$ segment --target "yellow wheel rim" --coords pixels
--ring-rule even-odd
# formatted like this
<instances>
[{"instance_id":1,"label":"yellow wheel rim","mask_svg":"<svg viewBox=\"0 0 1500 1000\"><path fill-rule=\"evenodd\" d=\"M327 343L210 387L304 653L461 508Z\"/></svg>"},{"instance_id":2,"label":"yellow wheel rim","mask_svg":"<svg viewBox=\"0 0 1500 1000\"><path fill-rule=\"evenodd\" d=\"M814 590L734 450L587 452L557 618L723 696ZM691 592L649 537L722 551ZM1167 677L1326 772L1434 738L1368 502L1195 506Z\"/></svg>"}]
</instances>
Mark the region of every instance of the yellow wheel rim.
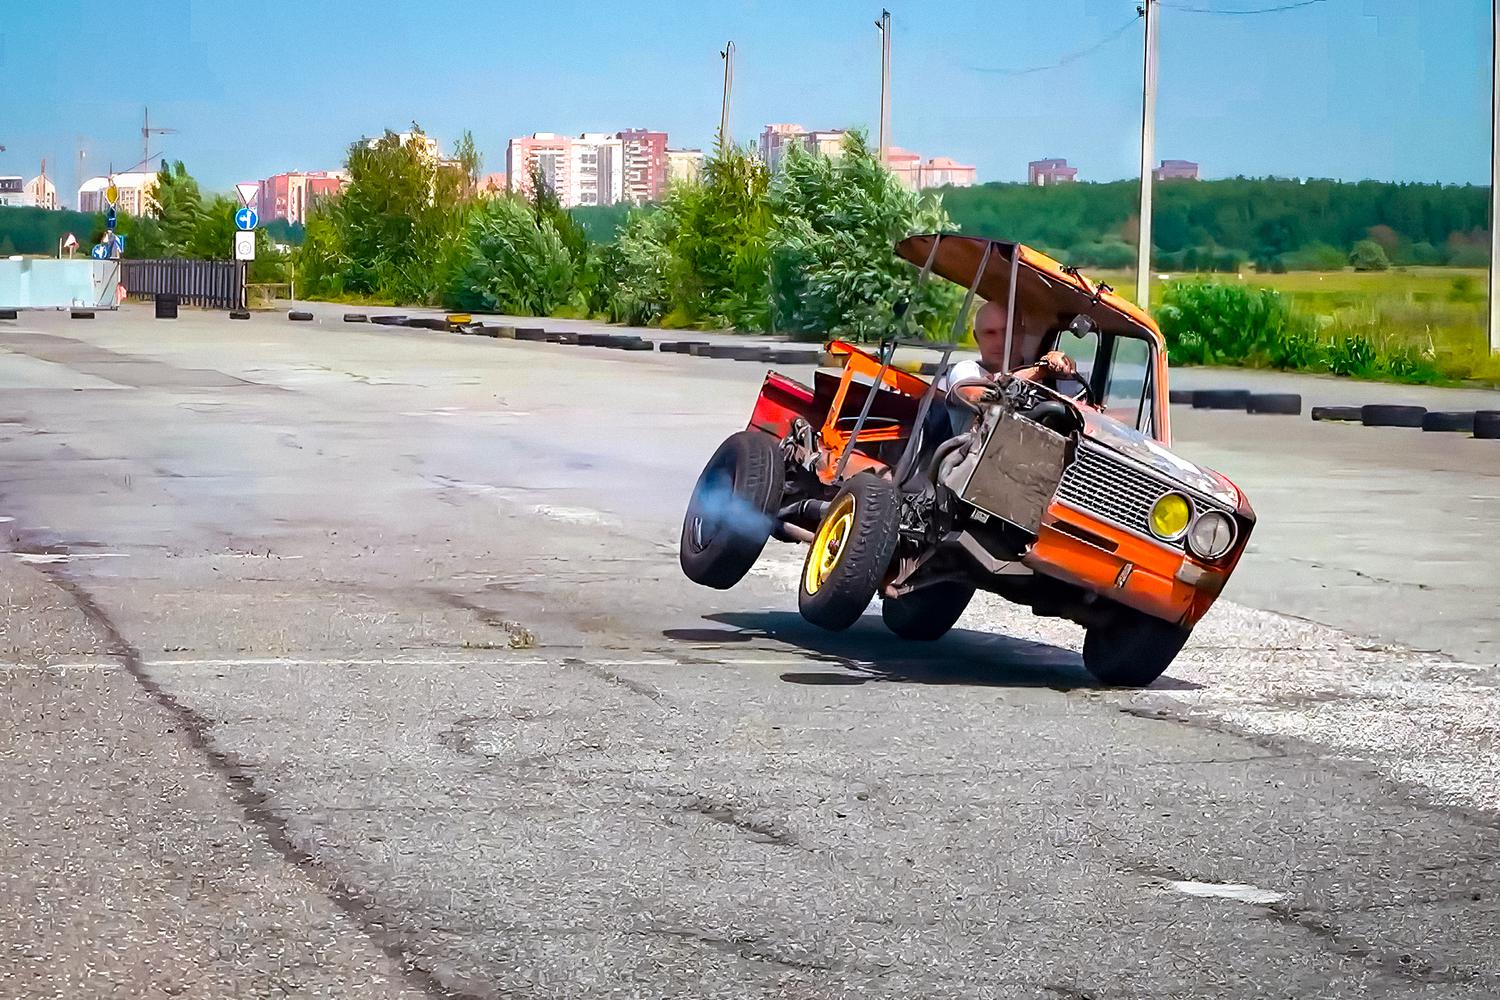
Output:
<instances>
[{"instance_id":1,"label":"yellow wheel rim","mask_svg":"<svg viewBox=\"0 0 1500 1000\"><path fill-rule=\"evenodd\" d=\"M813 540L806 560L804 574L804 589L809 595L817 593L837 566L852 532L855 508L854 495L848 494L839 500L822 522Z\"/></svg>"}]
</instances>

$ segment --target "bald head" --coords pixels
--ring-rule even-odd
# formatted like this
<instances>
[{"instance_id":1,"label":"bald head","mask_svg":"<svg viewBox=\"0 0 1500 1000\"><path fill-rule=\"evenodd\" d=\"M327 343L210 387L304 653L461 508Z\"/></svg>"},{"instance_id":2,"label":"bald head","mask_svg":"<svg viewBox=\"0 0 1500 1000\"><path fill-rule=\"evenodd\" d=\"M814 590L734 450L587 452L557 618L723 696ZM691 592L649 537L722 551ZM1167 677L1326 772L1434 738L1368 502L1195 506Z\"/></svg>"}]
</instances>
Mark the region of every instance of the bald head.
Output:
<instances>
[{"instance_id":1,"label":"bald head","mask_svg":"<svg viewBox=\"0 0 1500 1000\"><path fill-rule=\"evenodd\" d=\"M997 301L986 301L975 314L974 329L975 341L980 351L982 364L991 371L1008 371L1035 361L1041 345L1041 337L1028 337L1018 315L1009 358L1005 356L1007 310L1005 305Z\"/></svg>"}]
</instances>

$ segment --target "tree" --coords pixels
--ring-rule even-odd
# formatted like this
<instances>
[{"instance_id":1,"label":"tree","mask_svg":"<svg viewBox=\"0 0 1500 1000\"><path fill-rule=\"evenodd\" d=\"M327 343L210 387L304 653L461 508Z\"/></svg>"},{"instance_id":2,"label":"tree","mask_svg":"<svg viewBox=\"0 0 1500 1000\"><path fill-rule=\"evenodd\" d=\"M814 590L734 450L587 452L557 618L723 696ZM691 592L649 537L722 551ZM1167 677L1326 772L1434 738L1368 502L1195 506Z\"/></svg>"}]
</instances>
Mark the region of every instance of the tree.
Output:
<instances>
[{"instance_id":1,"label":"tree","mask_svg":"<svg viewBox=\"0 0 1500 1000\"><path fill-rule=\"evenodd\" d=\"M1356 271L1380 271L1387 270L1391 265L1383 247L1377 242L1368 239L1359 241L1355 244L1349 258L1349 262Z\"/></svg>"},{"instance_id":2,"label":"tree","mask_svg":"<svg viewBox=\"0 0 1500 1000\"><path fill-rule=\"evenodd\" d=\"M522 315L549 315L570 304L574 299L575 264L550 218L537 218L531 206L519 198L507 196L484 201L469 215L444 300L451 308Z\"/></svg>"},{"instance_id":3,"label":"tree","mask_svg":"<svg viewBox=\"0 0 1500 1000\"><path fill-rule=\"evenodd\" d=\"M918 270L892 253L895 242L915 232L941 232L953 229L937 195L921 196L904 188L869 149L861 133L848 133L836 160L792 146L770 191L769 206L774 221L769 234L772 307L776 329L819 338L835 335L870 341L897 330L900 324L893 308L903 302L907 320L916 329L935 328L954 313L951 299L935 281L917 288Z\"/></svg>"},{"instance_id":4,"label":"tree","mask_svg":"<svg viewBox=\"0 0 1500 1000\"><path fill-rule=\"evenodd\" d=\"M466 128L455 144L452 157L460 173L461 187L461 195L465 200L472 199L478 190L483 164L482 155L478 152L471 131Z\"/></svg>"},{"instance_id":5,"label":"tree","mask_svg":"<svg viewBox=\"0 0 1500 1000\"><path fill-rule=\"evenodd\" d=\"M198 183L186 170L184 163L180 160L170 165L163 159L151 194L149 214L159 222L162 256L190 256L189 247L203 219L204 209L202 197Z\"/></svg>"}]
</instances>

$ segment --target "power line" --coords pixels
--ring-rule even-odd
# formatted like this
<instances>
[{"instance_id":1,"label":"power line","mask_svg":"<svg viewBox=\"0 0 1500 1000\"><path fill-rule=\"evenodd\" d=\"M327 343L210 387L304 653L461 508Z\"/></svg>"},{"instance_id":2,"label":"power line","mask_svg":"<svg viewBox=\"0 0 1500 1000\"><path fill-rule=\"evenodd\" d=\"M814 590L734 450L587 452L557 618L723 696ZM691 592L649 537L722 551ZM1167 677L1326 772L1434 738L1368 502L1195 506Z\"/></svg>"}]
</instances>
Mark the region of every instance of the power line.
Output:
<instances>
[{"instance_id":1,"label":"power line","mask_svg":"<svg viewBox=\"0 0 1500 1000\"><path fill-rule=\"evenodd\" d=\"M1226 10L1191 6L1166 0L1159 0L1161 6L1186 13L1232 16L1242 16L1284 12L1309 7L1327 2L1327 0L1301 0L1276 6L1263 8Z\"/></svg>"},{"instance_id":2,"label":"power line","mask_svg":"<svg viewBox=\"0 0 1500 1000\"><path fill-rule=\"evenodd\" d=\"M1063 67L1094 53L1116 40L1130 30L1145 15L1138 7L1136 15L1117 29L1089 47L1067 54L1054 63L1018 70L1009 70L987 67L969 67L974 71L1006 76L1020 76L1033 74Z\"/></svg>"}]
</instances>

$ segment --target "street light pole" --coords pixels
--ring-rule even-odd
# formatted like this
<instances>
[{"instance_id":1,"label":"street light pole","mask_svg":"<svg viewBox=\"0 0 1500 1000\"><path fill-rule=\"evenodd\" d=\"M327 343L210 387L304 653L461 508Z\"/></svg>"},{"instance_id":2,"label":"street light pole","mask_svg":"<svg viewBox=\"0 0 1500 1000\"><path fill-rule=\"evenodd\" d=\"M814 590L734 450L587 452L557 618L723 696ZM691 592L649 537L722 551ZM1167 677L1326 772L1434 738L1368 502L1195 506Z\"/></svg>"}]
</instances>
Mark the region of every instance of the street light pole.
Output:
<instances>
[{"instance_id":1,"label":"street light pole","mask_svg":"<svg viewBox=\"0 0 1500 1000\"><path fill-rule=\"evenodd\" d=\"M724 50L720 53L725 63L724 70L723 93L719 134L719 140L721 148L727 148L731 141L728 126L733 78L733 65L735 49L734 41L728 41Z\"/></svg>"},{"instance_id":2,"label":"street light pole","mask_svg":"<svg viewBox=\"0 0 1500 1000\"><path fill-rule=\"evenodd\" d=\"M1159 0L1142 0L1142 10L1145 20L1145 46L1143 76L1143 113L1141 133L1141 147L1139 233L1137 269L1137 303L1143 311L1149 308L1151 271L1152 191L1155 136L1155 109L1157 85L1157 63Z\"/></svg>"},{"instance_id":3,"label":"street light pole","mask_svg":"<svg viewBox=\"0 0 1500 1000\"><path fill-rule=\"evenodd\" d=\"M891 139L890 126L890 79L891 57L891 16L889 11L883 9L880 19L875 23L881 33L882 60L878 144L880 163L885 164L888 159L888 150Z\"/></svg>"},{"instance_id":4,"label":"street light pole","mask_svg":"<svg viewBox=\"0 0 1500 1000\"><path fill-rule=\"evenodd\" d=\"M1493 39L1492 46L1492 92L1491 211L1490 215L1491 249L1489 276L1489 346L1492 353L1500 353L1500 0L1492 0Z\"/></svg>"}]
</instances>

